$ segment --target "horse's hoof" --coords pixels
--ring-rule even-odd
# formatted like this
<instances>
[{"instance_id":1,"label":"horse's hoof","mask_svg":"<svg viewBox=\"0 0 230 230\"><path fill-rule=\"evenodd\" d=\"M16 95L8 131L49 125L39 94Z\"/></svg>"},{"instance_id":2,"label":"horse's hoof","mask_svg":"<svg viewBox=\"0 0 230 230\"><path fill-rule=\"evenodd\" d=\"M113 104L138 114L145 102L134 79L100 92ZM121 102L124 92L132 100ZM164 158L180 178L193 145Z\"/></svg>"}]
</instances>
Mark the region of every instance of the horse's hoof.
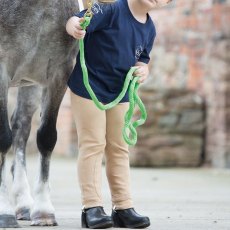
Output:
<instances>
[{"instance_id":1,"label":"horse's hoof","mask_svg":"<svg viewBox=\"0 0 230 230\"><path fill-rule=\"evenodd\" d=\"M41 213L39 212L40 213L36 213L31 217L32 223L31 221L31 226L56 226L58 225L56 221L55 216L54 214Z\"/></svg>"},{"instance_id":2,"label":"horse's hoof","mask_svg":"<svg viewBox=\"0 0 230 230\"><path fill-rule=\"evenodd\" d=\"M0 228L18 228L20 227L17 222L16 217L13 215L9 215L3 214L5 215L0 215Z\"/></svg>"},{"instance_id":3,"label":"horse's hoof","mask_svg":"<svg viewBox=\"0 0 230 230\"><path fill-rule=\"evenodd\" d=\"M17 220L24 220L29 221L30 219L30 209L28 208L21 208L16 211L16 216Z\"/></svg>"}]
</instances>

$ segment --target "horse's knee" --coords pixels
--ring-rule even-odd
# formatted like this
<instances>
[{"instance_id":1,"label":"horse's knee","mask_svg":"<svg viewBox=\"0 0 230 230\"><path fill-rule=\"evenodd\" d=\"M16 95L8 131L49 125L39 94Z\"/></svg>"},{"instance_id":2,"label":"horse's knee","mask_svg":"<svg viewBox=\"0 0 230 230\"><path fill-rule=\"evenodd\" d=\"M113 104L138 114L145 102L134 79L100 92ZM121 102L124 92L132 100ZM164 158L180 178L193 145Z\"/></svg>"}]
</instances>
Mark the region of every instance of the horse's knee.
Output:
<instances>
[{"instance_id":1,"label":"horse's knee","mask_svg":"<svg viewBox=\"0 0 230 230\"><path fill-rule=\"evenodd\" d=\"M0 122L0 152L4 153L8 153L7 152L11 146L12 144L12 133L9 127L9 124L7 122L3 122L2 125Z\"/></svg>"},{"instance_id":2,"label":"horse's knee","mask_svg":"<svg viewBox=\"0 0 230 230\"><path fill-rule=\"evenodd\" d=\"M31 127L31 117L23 116L16 116L14 113L13 116L11 118L11 123L13 139L16 137L14 136L20 136L26 143L27 141L30 133Z\"/></svg>"},{"instance_id":3,"label":"horse's knee","mask_svg":"<svg viewBox=\"0 0 230 230\"><path fill-rule=\"evenodd\" d=\"M55 125L52 121L51 123L44 124L38 129L37 134L37 144L39 151L43 154L51 153L53 150L55 146L57 139L56 123Z\"/></svg>"}]
</instances>

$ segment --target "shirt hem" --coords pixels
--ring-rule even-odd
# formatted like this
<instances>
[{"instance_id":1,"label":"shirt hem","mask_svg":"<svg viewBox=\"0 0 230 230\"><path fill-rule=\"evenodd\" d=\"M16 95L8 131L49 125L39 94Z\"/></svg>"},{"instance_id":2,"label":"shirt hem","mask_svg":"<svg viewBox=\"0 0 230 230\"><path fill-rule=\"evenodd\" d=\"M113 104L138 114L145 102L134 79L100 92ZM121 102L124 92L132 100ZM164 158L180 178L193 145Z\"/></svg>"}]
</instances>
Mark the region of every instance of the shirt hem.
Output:
<instances>
[{"instance_id":1,"label":"shirt hem","mask_svg":"<svg viewBox=\"0 0 230 230\"><path fill-rule=\"evenodd\" d=\"M92 99L88 93L88 95L84 93L79 91L75 88L76 89L71 88L71 87L69 84L68 86L72 93L74 93L74 94L84 98L87 99L92 100ZM106 99L100 96L96 95L98 99L101 103L109 103L113 101L115 99L110 100L109 101L107 97ZM127 99L123 99L118 103L122 103L129 102L129 100Z\"/></svg>"}]
</instances>

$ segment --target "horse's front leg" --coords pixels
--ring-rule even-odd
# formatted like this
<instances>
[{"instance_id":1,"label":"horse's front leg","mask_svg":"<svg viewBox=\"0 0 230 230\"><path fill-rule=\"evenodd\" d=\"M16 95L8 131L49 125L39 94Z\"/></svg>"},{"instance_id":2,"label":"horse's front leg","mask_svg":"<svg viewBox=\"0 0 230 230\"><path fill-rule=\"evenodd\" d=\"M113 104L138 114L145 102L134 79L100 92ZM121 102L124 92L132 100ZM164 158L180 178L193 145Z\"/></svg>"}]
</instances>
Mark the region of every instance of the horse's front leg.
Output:
<instances>
[{"instance_id":1,"label":"horse's front leg","mask_svg":"<svg viewBox=\"0 0 230 230\"><path fill-rule=\"evenodd\" d=\"M30 133L31 127L31 123L32 117L38 106L41 96L40 92L41 92L40 88L36 86L31 86L29 87L23 87L19 88L17 100L17 106L15 110L11 119L12 130L13 138L13 149L15 157L14 162L12 168L13 179L12 188L14 200L16 207L16 215L17 219L22 220L30 220L30 211L33 204L33 200L31 196L30 188L27 177L26 168L26 156L25 158L26 144Z\"/></svg>"},{"instance_id":2,"label":"horse's front leg","mask_svg":"<svg viewBox=\"0 0 230 230\"><path fill-rule=\"evenodd\" d=\"M41 125L37 133L37 142L38 148L40 152L40 167L39 176L36 185L35 189L34 206L31 213L32 225L41 226L53 226L57 225L55 217L55 211L50 199L49 176L50 163L51 155L56 143L57 137L56 124L58 112L62 99L66 90L66 79L61 81L61 76L57 76L54 81L51 85L44 89L43 93L42 108Z\"/></svg>"},{"instance_id":3,"label":"horse's front leg","mask_svg":"<svg viewBox=\"0 0 230 230\"><path fill-rule=\"evenodd\" d=\"M15 217L15 213L13 208L10 203L5 181L6 180L5 175L5 158L8 151L12 143L12 133L9 126L7 110L7 100L8 86L6 82L9 82L4 78L3 74L4 74L0 64L0 228L3 228L18 227L18 225Z\"/></svg>"}]
</instances>

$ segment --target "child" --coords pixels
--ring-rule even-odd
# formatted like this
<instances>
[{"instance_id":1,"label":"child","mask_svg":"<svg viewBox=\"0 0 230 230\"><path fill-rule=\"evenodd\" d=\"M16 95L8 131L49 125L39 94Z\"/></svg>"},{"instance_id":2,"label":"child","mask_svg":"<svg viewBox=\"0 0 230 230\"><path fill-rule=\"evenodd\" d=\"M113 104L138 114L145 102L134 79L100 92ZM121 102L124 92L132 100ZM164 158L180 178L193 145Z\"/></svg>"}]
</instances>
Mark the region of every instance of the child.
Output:
<instances>
[{"instance_id":1,"label":"child","mask_svg":"<svg viewBox=\"0 0 230 230\"><path fill-rule=\"evenodd\" d=\"M150 221L148 217L137 214L133 207L133 202L131 197L130 184L129 152L128 146L124 141L122 135L122 128L124 124L124 115L128 108L128 95L127 93L118 105L111 109L106 111L101 111L95 106L83 84L83 78L78 53L76 65L71 75L68 83L71 90L72 109L77 129L78 135L79 154L78 159L78 175L82 198L83 209L82 214L82 227L93 228L107 228L112 226L130 228L144 228L150 226ZM118 0L111 4L94 4L92 10L94 15L86 32L82 30L80 24L85 11L77 14L69 19L66 25L66 29L69 35L77 39L84 38L85 46L85 56L89 74L90 84L98 98L103 103L108 103L114 100L118 95L122 89L126 74L132 66L138 67L134 74L140 77L139 82L142 83L147 77L149 73L148 66L149 56L154 40L156 34L154 25L148 13L160 4L169 2L172 0ZM105 152L106 172L111 192L113 209L112 216L106 215L103 208L101 193L101 175L102 159Z\"/></svg>"}]
</instances>

